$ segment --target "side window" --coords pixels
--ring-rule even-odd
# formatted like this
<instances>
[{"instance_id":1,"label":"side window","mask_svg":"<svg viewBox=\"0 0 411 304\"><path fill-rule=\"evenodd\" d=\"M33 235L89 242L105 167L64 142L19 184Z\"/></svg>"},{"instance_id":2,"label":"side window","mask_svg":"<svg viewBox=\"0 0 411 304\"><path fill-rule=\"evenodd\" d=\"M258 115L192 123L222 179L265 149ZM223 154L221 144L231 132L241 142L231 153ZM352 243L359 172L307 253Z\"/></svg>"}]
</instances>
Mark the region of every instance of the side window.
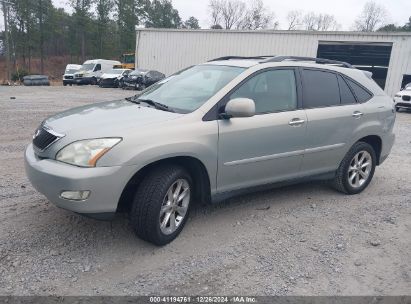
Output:
<instances>
[{"instance_id":1,"label":"side window","mask_svg":"<svg viewBox=\"0 0 411 304\"><path fill-rule=\"evenodd\" d=\"M98 71L102 70L101 69L101 64L97 64L94 69L95 72Z\"/></svg>"},{"instance_id":2,"label":"side window","mask_svg":"<svg viewBox=\"0 0 411 304\"><path fill-rule=\"evenodd\" d=\"M349 79L347 79L348 84L349 84L352 89L354 93L357 98L358 102L364 102L370 99L372 96L370 93L360 86L354 82Z\"/></svg>"},{"instance_id":3,"label":"side window","mask_svg":"<svg viewBox=\"0 0 411 304\"><path fill-rule=\"evenodd\" d=\"M356 103L356 99L351 90L344 79L340 76L338 76L338 80L340 91L341 99L341 103L344 104L352 104Z\"/></svg>"},{"instance_id":4,"label":"side window","mask_svg":"<svg viewBox=\"0 0 411 304\"><path fill-rule=\"evenodd\" d=\"M280 70L271 70L260 73L243 83L239 88L230 95L230 99L239 98L249 98L254 100L256 107L256 114L275 112L280 111L293 110L297 108L297 92L295 75L294 70L278 69Z\"/></svg>"},{"instance_id":5,"label":"side window","mask_svg":"<svg viewBox=\"0 0 411 304\"><path fill-rule=\"evenodd\" d=\"M332 106L340 104L340 99L339 88L338 84L337 77L334 73L324 71L314 70L303 70L303 103L305 108L311 108Z\"/></svg>"}]
</instances>

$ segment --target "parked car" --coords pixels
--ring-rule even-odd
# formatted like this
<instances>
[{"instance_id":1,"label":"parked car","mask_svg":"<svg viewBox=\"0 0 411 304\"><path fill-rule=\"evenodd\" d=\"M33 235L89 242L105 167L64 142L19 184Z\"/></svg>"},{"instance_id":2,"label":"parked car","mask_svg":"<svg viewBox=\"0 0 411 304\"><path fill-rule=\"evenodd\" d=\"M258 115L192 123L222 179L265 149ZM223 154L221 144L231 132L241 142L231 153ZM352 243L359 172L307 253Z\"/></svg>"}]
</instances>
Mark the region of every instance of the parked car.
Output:
<instances>
[{"instance_id":1,"label":"parked car","mask_svg":"<svg viewBox=\"0 0 411 304\"><path fill-rule=\"evenodd\" d=\"M404 90L401 91L396 94L395 95L394 99L395 107L396 111L399 111L401 109L411 109L411 85L407 85Z\"/></svg>"},{"instance_id":2,"label":"parked car","mask_svg":"<svg viewBox=\"0 0 411 304\"><path fill-rule=\"evenodd\" d=\"M129 211L131 224L137 235L143 239L158 245L163 245L175 239L187 221L189 210L194 203L221 201L231 196L275 185L313 179L330 180L336 189L347 194L359 194L369 185L376 167L384 162L389 154L395 138L393 131L395 115L392 99L367 75L345 63L323 59L277 56L249 58L226 57L195 66L158 82L138 96L121 100L89 105L67 111L47 118L35 132L33 142L27 148L25 154L26 172L33 186L59 207L97 218L109 217L119 210Z\"/></svg>"},{"instance_id":3,"label":"parked car","mask_svg":"<svg viewBox=\"0 0 411 304\"><path fill-rule=\"evenodd\" d=\"M114 65L122 64L118 61L99 59L94 60L89 60L83 63L82 67L79 71L75 73L74 78L76 84L87 84L96 85L100 79L101 75L113 69Z\"/></svg>"},{"instance_id":4,"label":"parked car","mask_svg":"<svg viewBox=\"0 0 411 304\"><path fill-rule=\"evenodd\" d=\"M82 66L81 65L73 64L68 64L66 67L65 72L63 76L63 85L65 86L75 84L74 78L74 74L80 70Z\"/></svg>"},{"instance_id":5,"label":"parked car","mask_svg":"<svg viewBox=\"0 0 411 304\"><path fill-rule=\"evenodd\" d=\"M102 75L99 82L99 86L102 87L115 87L115 88L119 87L119 84L122 79L132 71L133 70L127 69L113 69Z\"/></svg>"},{"instance_id":6,"label":"parked car","mask_svg":"<svg viewBox=\"0 0 411 304\"><path fill-rule=\"evenodd\" d=\"M123 79L120 83L120 87L125 88L132 88L138 90L142 90L165 78L165 75L158 71L141 69L137 69L127 75Z\"/></svg>"}]
</instances>

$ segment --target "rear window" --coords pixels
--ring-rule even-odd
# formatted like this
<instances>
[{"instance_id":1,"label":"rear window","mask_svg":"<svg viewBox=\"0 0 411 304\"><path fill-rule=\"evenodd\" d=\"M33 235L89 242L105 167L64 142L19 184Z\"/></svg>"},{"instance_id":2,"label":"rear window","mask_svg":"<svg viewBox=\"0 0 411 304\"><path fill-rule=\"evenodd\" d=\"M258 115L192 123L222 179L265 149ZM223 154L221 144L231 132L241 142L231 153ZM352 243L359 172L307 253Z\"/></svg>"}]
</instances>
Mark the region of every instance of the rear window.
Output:
<instances>
[{"instance_id":1,"label":"rear window","mask_svg":"<svg viewBox=\"0 0 411 304\"><path fill-rule=\"evenodd\" d=\"M344 79L340 76L338 76L338 81L340 90L341 100L341 104L352 104L356 103L356 99L351 90Z\"/></svg>"},{"instance_id":2,"label":"rear window","mask_svg":"<svg viewBox=\"0 0 411 304\"><path fill-rule=\"evenodd\" d=\"M372 94L356 83L352 81L349 79L346 80L354 93L359 103L360 102L365 102L369 100L372 96Z\"/></svg>"},{"instance_id":3,"label":"rear window","mask_svg":"<svg viewBox=\"0 0 411 304\"><path fill-rule=\"evenodd\" d=\"M303 69L303 102L305 108L311 108L332 106L340 104L340 94L338 82L336 74L324 71L311 70Z\"/></svg>"}]
</instances>

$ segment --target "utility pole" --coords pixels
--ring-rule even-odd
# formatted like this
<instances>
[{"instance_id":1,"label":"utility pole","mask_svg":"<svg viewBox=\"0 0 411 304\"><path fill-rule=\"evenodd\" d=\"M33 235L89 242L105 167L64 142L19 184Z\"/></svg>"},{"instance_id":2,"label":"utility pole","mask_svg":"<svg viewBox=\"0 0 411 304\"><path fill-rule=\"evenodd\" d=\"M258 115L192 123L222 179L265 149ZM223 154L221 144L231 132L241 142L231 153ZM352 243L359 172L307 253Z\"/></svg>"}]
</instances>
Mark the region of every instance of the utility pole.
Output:
<instances>
[{"instance_id":1,"label":"utility pole","mask_svg":"<svg viewBox=\"0 0 411 304\"><path fill-rule=\"evenodd\" d=\"M11 77L10 64L10 48L9 44L8 25L8 5L9 5L13 4L4 0L0 0L1 3L2 1L2 5L4 20L5 30L4 34L5 38L5 54L6 60L7 82L9 82Z\"/></svg>"}]
</instances>

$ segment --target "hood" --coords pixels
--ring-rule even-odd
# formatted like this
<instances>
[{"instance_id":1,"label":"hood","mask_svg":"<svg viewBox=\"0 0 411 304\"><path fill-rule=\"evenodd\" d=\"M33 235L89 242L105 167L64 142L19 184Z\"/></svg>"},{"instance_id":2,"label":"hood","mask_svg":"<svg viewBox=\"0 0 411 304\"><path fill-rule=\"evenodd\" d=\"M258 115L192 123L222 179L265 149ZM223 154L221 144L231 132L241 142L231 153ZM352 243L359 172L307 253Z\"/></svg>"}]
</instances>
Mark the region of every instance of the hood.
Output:
<instances>
[{"instance_id":1,"label":"hood","mask_svg":"<svg viewBox=\"0 0 411 304\"><path fill-rule=\"evenodd\" d=\"M123 76L120 74L111 74L105 73L107 74L104 74L100 77L103 79L105 79L118 78Z\"/></svg>"},{"instance_id":2,"label":"hood","mask_svg":"<svg viewBox=\"0 0 411 304\"><path fill-rule=\"evenodd\" d=\"M159 110L143 105L138 105L123 99L122 100L93 104L72 109L62 112L50 117L44 121L44 124L56 132L66 135L65 137L70 140L78 140L90 138L117 136L122 137L126 130L131 131L133 128L138 133L141 127L163 122L177 118L182 116L183 114L168 112Z\"/></svg>"},{"instance_id":3,"label":"hood","mask_svg":"<svg viewBox=\"0 0 411 304\"><path fill-rule=\"evenodd\" d=\"M396 96L400 96L401 97L405 95L410 96L411 96L411 89L408 89L400 91L396 94Z\"/></svg>"}]
</instances>

